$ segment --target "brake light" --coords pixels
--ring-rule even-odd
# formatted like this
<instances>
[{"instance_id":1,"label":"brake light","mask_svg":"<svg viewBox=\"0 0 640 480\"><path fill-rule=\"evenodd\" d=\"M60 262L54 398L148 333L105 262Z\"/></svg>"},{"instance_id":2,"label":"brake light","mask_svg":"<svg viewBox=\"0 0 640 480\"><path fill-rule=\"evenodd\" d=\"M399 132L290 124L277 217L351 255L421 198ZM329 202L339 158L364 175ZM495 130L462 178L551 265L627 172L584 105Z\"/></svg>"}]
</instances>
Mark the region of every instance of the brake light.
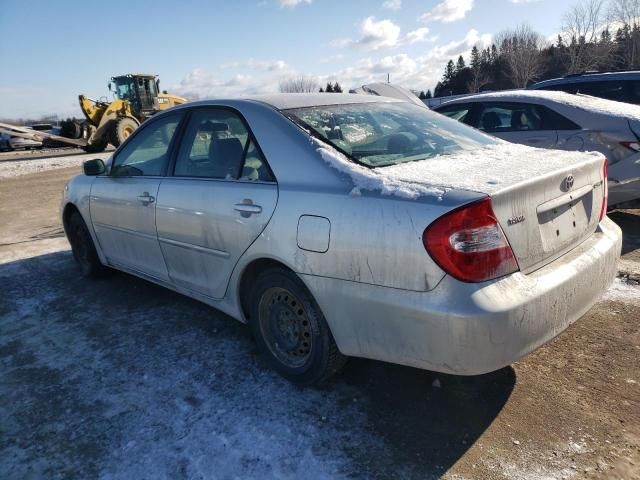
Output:
<instances>
[{"instance_id":1,"label":"brake light","mask_svg":"<svg viewBox=\"0 0 640 480\"><path fill-rule=\"evenodd\" d=\"M621 145L635 152L640 152L640 142L636 141L623 141L618 143Z\"/></svg>"},{"instance_id":2,"label":"brake light","mask_svg":"<svg viewBox=\"0 0 640 480\"><path fill-rule=\"evenodd\" d=\"M607 176L608 178L607 166L608 162L606 157L603 164L603 197L600 214L599 221L603 219L606 214L607 209L608 197L608 181Z\"/></svg>"},{"instance_id":3,"label":"brake light","mask_svg":"<svg viewBox=\"0 0 640 480\"><path fill-rule=\"evenodd\" d=\"M452 211L437 219L426 228L423 234L424 247L438 265L447 273L457 279L466 282L481 282L509 274L519 270L515 256L494 214L490 198L486 198Z\"/></svg>"}]
</instances>

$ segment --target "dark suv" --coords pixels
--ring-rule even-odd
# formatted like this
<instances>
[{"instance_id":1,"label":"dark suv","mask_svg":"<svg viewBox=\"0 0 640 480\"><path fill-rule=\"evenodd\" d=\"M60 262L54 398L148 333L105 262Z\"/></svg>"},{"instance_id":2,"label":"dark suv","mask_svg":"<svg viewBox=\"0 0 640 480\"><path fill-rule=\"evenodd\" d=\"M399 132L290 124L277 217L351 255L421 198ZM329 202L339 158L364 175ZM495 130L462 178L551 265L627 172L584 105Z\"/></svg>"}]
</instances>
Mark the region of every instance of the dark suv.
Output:
<instances>
[{"instance_id":1,"label":"dark suv","mask_svg":"<svg viewBox=\"0 0 640 480\"><path fill-rule=\"evenodd\" d=\"M625 71L623 72L591 73L576 74L568 75L562 78L547 80L530 85L528 89L553 90L558 90L570 93L580 93L593 96L617 101L635 104L640 104L640 71Z\"/></svg>"}]
</instances>

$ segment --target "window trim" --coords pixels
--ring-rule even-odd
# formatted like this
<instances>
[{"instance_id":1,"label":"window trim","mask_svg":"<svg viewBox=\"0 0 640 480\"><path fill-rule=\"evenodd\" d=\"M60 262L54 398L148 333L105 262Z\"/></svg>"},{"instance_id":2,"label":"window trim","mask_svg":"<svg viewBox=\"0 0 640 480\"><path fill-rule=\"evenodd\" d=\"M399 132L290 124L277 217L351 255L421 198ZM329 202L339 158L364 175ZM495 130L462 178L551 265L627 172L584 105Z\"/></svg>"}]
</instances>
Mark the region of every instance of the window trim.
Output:
<instances>
[{"instance_id":1,"label":"window trim","mask_svg":"<svg viewBox=\"0 0 640 480\"><path fill-rule=\"evenodd\" d=\"M162 178L166 176L167 172L167 168L170 163L174 153L173 151L179 135L181 135L184 122L188 114L181 109L177 110L164 112L159 115L155 115L145 121L137 128L134 131L130 137L116 149L111 158L108 169L105 176L111 178ZM166 159L163 165L160 175L112 175L114 165L123 148L142 132L162 119L172 115L180 115L180 119L167 150Z\"/></svg>"},{"instance_id":2,"label":"window trim","mask_svg":"<svg viewBox=\"0 0 640 480\"><path fill-rule=\"evenodd\" d=\"M169 178L184 180L217 181L249 183L254 184L260 183L267 184L278 184L277 179L265 155L247 121L240 111L236 108L224 105L200 105L187 108L187 113L184 117L179 133L179 141L177 141L168 162L164 177ZM243 149L243 155L237 175L238 178L228 179L224 178L206 177L176 176L175 169L177 158L184 140L184 134L194 112L201 110L213 110L225 110L234 114L239 118L248 133L247 142ZM252 140L261 157L270 175L273 180L256 180L249 181L239 179L245 164L248 147Z\"/></svg>"}]
</instances>

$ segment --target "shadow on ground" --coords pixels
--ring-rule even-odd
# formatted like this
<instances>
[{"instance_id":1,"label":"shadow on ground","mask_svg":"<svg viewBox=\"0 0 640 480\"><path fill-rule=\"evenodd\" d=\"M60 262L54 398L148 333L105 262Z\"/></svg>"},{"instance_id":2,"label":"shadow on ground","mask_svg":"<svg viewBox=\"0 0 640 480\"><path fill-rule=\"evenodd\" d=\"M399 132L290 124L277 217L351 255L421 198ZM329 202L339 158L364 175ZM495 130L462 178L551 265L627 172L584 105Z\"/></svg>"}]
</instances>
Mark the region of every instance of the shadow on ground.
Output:
<instances>
[{"instance_id":1,"label":"shadow on ground","mask_svg":"<svg viewBox=\"0 0 640 480\"><path fill-rule=\"evenodd\" d=\"M41 256L0 265L0 282L7 286L0 293L0 395L6 403L0 416L0 454L3 458L2 478L23 478L28 471L50 477L87 478L110 472L136 476L138 472L117 455L134 440L143 445L139 458L157 454L150 468L165 468L175 478L194 474L194 464L180 451L209 447L213 453L219 435L232 439L239 434L231 423L227 428L217 412L236 409L234 424L248 419L257 431L250 434L260 439L260 431L279 426L288 433L273 433L269 443L284 443L272 453L273 446L259 442L239 446L241 456L262 455L275 464L258 471L254 460L240 462L234 468L236 475L257 477L291 471L293 475L304 472L307 450L335 476L390 478L436 478L449 469L485 431L499 413L515 386L515 372L510 368L479 377L457 377L354 358L340 375L320 389L296 389L266 368L257 357L247 327L205 305L126 274L116 273L99 282L80 279L69 251ZM184 439L206 426L216 434L185 446ZM131 396L142 409L120 407ZM216 468L216 456L211 452L212 468ZM184 400L179 408L174 407L178 397ZM223 455L217 462L232 462ZM292 465L302 461L297 471Z\"/></svg>"},{"instance_id":2,"label":"shadow on ground","mask_svg":"<svg viewBox=\"0 0 640 480\"><path fill-rule=\"evenodd\" d=\"M625 210L615 210L611 212L607 214L613 221L619 225L623 232L623 237L622 254L624 255L635 250L640 248L640 216Z\"/></svg>"}]
</instances>

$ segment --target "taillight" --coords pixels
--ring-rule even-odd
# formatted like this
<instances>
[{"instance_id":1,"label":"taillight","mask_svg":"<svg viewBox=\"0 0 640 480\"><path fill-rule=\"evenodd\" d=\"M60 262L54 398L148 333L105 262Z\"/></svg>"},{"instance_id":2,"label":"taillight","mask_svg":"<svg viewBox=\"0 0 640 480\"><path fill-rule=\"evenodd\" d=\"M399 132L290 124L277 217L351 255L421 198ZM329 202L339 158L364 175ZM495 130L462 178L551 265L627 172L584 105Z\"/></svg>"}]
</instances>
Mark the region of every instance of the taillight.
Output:
<instances>
[{"instance_id":1,"label":"taillight","mask_svg":"<svg viewBox=\"0 0 640 480\"><path fill-rule=\"evenodd\" d=\"M621 145L635 152L640 152L640 142L636 141L623 141L618 143Z\"/></svg>"},{"instance_id":2,"label":"taillight","mask_svg":"<svg viewBox=\"0 0 640 480\"><path fill-rule=\"evenodd\" d=\"M513 252L494 214L490 199L486 198L450 212L437 219L426 228L423 234L423 243L427 251L438 265L448 274L459 280L467 282L481 282L516 272L519 268Z\"/></svg>"},{"instance_id":3,"label":"taillight","mask_svg":"<svg viewBox=\"0 0 640 480\"><path fill-rule=\"evenodd\" d=\"M606 157L603 164L603 197L600 214L599 221L603 219L606 214L607 209L608 197L608 184L607 175L608 177L607 166L608 162Z\"/></svg>"}]
</instances>

